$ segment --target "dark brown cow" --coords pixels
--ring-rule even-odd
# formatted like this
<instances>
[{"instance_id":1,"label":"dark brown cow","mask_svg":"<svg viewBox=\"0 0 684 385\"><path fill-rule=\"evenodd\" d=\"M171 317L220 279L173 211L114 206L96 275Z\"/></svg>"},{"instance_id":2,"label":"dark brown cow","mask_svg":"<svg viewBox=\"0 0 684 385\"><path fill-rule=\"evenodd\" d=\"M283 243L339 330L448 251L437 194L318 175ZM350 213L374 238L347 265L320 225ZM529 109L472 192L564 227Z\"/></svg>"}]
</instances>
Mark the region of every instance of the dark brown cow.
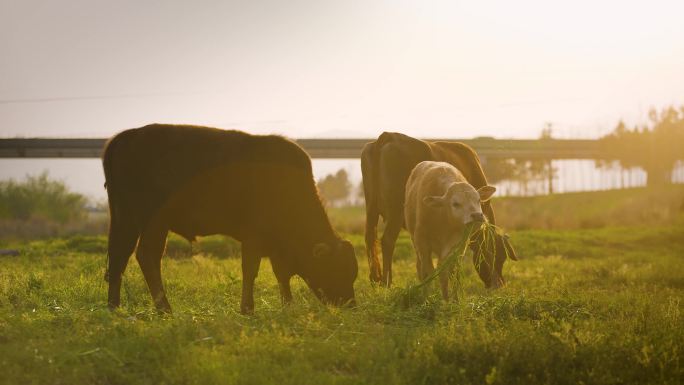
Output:
<instances>
[{"instance_id":1,"label":"dark brown cow","mask_svg":"<svg viewBox=\"0 0 684 385\"><path fill-rule=\"evenodd\" d=\"M405 187L411 171L419 163L426 160L446 162L456 167L475 189L488 185L476 154L473 149L463 143L440 141L431 142L419 140L399 133L383 132L376 141L365 144L362 152L361 163L366 204L366 223L365 238L370 270L370 279L374 282L380 282L387 286L391 285L392 277L392 258L396 241L401 229L405 228L404 213ZM499 287L505 283L501 274L507 252L512 259L518 260L508 240L500 236L497 239L495 256L489 255L478 267L478 274L487 287ZM383 260L382 273L376 248L377 226L380 215L385 220L385 227L381 242ZM482 211L491 224L495 224L494 212L489 201L482 203ZM477 237L470 247L476 250L478 246Z\"/></svg>"},{"instance_id":2,"label":"dark brown cow","mask_svg":"<svg viewBox=\"0 0 684 385\"><path fill-rule=\"evenodd\" d=\"M105 146L103 162L111 216L108 255L109 307L119 306L121 279L130 256L137 244L136 256L157 308L162 311L171 311L163 288L160 266L168 231L173 231L190 240L202 235L225 234L242 242L242 288L241 311L247 313L253 312L253 286L262 256L269 256L284 302L291 301L290 278L298 274L322 301L336 305L354 302L353 284L357 274L357 264L353 247L335 233L321 203L313 178L310 158L297 144L279 136L255 136L241 132L194 126L155 124L125 131L113 137Z\"/></svg>"}]
</instances>

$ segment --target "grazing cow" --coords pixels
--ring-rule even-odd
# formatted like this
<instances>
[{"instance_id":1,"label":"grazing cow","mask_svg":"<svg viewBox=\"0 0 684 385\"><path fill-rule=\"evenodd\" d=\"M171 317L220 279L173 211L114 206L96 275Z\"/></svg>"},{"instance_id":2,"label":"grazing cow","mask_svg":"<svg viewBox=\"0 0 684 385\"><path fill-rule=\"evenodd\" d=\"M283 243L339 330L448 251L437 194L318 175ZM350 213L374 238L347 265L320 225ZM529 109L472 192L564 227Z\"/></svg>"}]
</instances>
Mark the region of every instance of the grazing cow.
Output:
<instances>
[{"instance_id":1,"label":"grazing cow","mask_svg":"<svg viewBox=\"0 0 684 385\"><path fill-rule=\"evenodd\" d=\"M110 212L107 279L109 283L108 302L111 308L119 306L121 279L130 255L137 246L136 256L156 306L160 311L171 311L163 288L160 266L168 231L176 232L191 241L197 236L222 233L242 242L242 287L241 310L244 314L253 312L253 286L262 256L268 256L279 284L282 300L286 303L291 300L290 277L299 274L321 301L340 305L354 302L353 284L357 274L357 263L352 245L339 237L333 229L321 203L313 177L310 158L296 143L279 136L256 136L242 132L195 126L155 124L118 133L105 146L103 162Z\"/></svg>"},{"instance_id":2,"label":"grazing cow","mask_svg":"<svg viewBox=\"0 0 684 385\"><path fill-rule=\"evenodd\" d=\"M489 200L496 189L488 185L476 189L468 182L460 171L450 164L443 162L423 161L413 169L406 184L404 214L406 227L410 234L416 253L418 278L424 281L434 270L431 254L437 254L440 266L463 236L466 224L473 222L482 222L486 221L480 204ZM440 274L441 289L444 300L448 299L448 283L449 271L445 271Z\"/></svg>"},{"instance_id":3,"label":"grazing cow","mask_svg":"<svg viewBox=\"0 0 684 385\"><path fill-rule=\"evenodd\" d=\"M399 133L383 132L376 141L365 144L362 153L361 163L366 204L366 219L365 240L370 269L370 280L389 286L392 280L391 266L395 244L401 228L405 227L403 210L405 197L405 188L409 175L415 166L422 161L429 160L446 162L457 168L475 189L488 185L475 151L464 143L440 141L431 142L419 140ZM495 255L487 254L484 261L477 266L478 273L486 287L499 287L503 285L502 268L508 254L512 259L517 260L514 250L507 239L497 235ZM376 247L377 226L380 215L385 220L385 227L381 242L383 260L382 273ZM482 203L482 211L490 223L496 224L491 204L487 201ZM470 244L473 250L478 249L478 242L474 242ZM476 241L481 234L475 234Z\"/></svg>"}]
</instances>

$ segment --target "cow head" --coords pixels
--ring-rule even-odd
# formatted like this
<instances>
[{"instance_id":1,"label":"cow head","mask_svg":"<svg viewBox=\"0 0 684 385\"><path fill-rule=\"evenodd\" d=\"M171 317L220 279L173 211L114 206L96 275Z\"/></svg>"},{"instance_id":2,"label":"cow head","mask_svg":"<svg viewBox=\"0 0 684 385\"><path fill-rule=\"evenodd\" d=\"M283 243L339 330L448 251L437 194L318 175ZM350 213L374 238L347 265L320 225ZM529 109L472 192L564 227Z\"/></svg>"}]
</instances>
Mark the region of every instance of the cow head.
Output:
<instances>
[{"instance_id":1,"label":"cow head","mask_svg":"<svg viewBox=\"0 0 684 385\"><path fill-rule=\"evenodd\" d=\"M477 271L486 288L490 288L494 289L499 288L505 285L505 281L502 274L503 266L507 258L518 261L516 253L511 244L508 235L502 235L497 233L494 237L495 247L495 252L485 251L481 260L473 260ZM471 248L478 254L482 237L482 233L478 231L472 238Z\"/></svg>"},{"instance_id":2,"label":"cow head","mask_svg":"<svg viewBox=\"0 0 684 385\"><path fill-rule=\"evenodd\" d=\"M451 223L461 227L471 222L484 222L486 219L482 211L481 203L489 200L496 190L495 187L486 185L476 190L473 186L468 183L462 182L455 182L448 187L446 192L441 196L424 196L423 203L430 207L441 210L446 210L448 219Z\"/></svg>"},{"instance_id":3,"label":"cow head","mask_svg":"<svg viewBox=\"0 0 684 385\"><path fill-rule=\"evenodd\" d=\"M471 222L483 222L487 220L482 211L482 204L488 201L496 191L495 187L486 185L476 190L473 186L467 183L459 182L451 184L443 196L427 196L423 200L426 205L442 210L447 210L450 222L458 227L464 226ZM487 288L499 288L505 284L502 274L503 266L508 254L511 259L518 260L507 238L495 234L495 252L485 251L481 260L474 260L475 267L481 279ZM473 235L471 245L476 254L478 254L483 234L479 231Z\"/></svg>"},{"instance_id":4,"label":"cow head","mask_svg":"<svg viewBox=\"0 0 684 385\"><path fill-rule=\"evenodd\" d=\"M355 305L354 290L353 285L358 273L358 267L354 249L351 243L345 240L340 240L332 243L318 243L314 245L312 252L313 257L311 261L311 274L306 278L306 282L319 299L323 302L335 305Z\"/></svg>"}]
</instances>

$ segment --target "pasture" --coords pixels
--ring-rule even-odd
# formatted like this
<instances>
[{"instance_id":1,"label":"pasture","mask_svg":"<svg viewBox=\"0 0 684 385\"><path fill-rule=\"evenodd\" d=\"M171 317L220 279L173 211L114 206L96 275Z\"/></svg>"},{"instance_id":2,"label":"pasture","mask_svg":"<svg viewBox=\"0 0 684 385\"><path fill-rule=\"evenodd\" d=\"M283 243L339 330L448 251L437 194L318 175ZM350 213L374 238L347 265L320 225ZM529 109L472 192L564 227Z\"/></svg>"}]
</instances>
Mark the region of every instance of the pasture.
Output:
<instances>
[{"instance_id":1,"label":"pasture","mask_svg":"<svg viewBox=\"0 0 684 385\"><path fill-rule=\"evenodd\" d=\"M608 223L597 215L570 229L524 229L510 231L521 262L507 262L503 270L508 286L495 292L485 290L470 264L465 264L464 300L443 303L435 283L426 302L406 309L399 300L402 288L415 281L415 259L408 237L402 232L395 255L393 289L370 286L362 234L355 230L358 210L332 209L333 221L349 221L347 237L356 247L360 271L355 285L358 305L354 310L322 306L300 279L293 279L294 304L282 307L276 282L267 260L263 260L255 288L255 316L244 316L239 313L241 274L237 245L220 237L207 238L191 248L177 238L171 238L163 267L166 289L175 314L166 317L156 314L137 262L132 257L124 278L121 309L111 313L106 307L106 283L102 280L105 264L106 236L81 236L46 239L0 241L0 248L17 248L23 253L18 257L0 256L0 383L13 384L175 384L448 384L597 384L636 383L679 384L684 380L684 324L682 316L684 282L684 216L676 208L665 219ZM582 201L601 206L601 193L586 193ZM557 195L558 207L573 207ZM514 203L526 206L522 198Z\"/></svg>"}]
</instances>

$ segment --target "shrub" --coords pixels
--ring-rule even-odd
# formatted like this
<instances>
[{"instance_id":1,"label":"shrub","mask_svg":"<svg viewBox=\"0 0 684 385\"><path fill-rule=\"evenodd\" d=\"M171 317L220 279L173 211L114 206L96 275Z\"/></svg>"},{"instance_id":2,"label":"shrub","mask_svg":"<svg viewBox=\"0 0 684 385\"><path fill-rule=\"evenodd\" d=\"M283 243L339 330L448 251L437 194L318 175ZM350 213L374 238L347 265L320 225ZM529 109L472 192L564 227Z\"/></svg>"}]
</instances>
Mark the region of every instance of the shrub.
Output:
<instances>
[{"instance_id":1,"label":"shrub","mask_svg":"<svg viewBox=\"0 0 684 385\"><path fill-rule=\"evenodd\" d=\"M13 219L26 221L36 219L47 219L62 224L75 220L84 219L87 215L85 208L87 201L83 195L69 191L63 182L49 179L47 171L37 176L27 176L26 181L18 182L12 179L5 181L0 181L0 219Z\"/></svg>"}]
</instances>

